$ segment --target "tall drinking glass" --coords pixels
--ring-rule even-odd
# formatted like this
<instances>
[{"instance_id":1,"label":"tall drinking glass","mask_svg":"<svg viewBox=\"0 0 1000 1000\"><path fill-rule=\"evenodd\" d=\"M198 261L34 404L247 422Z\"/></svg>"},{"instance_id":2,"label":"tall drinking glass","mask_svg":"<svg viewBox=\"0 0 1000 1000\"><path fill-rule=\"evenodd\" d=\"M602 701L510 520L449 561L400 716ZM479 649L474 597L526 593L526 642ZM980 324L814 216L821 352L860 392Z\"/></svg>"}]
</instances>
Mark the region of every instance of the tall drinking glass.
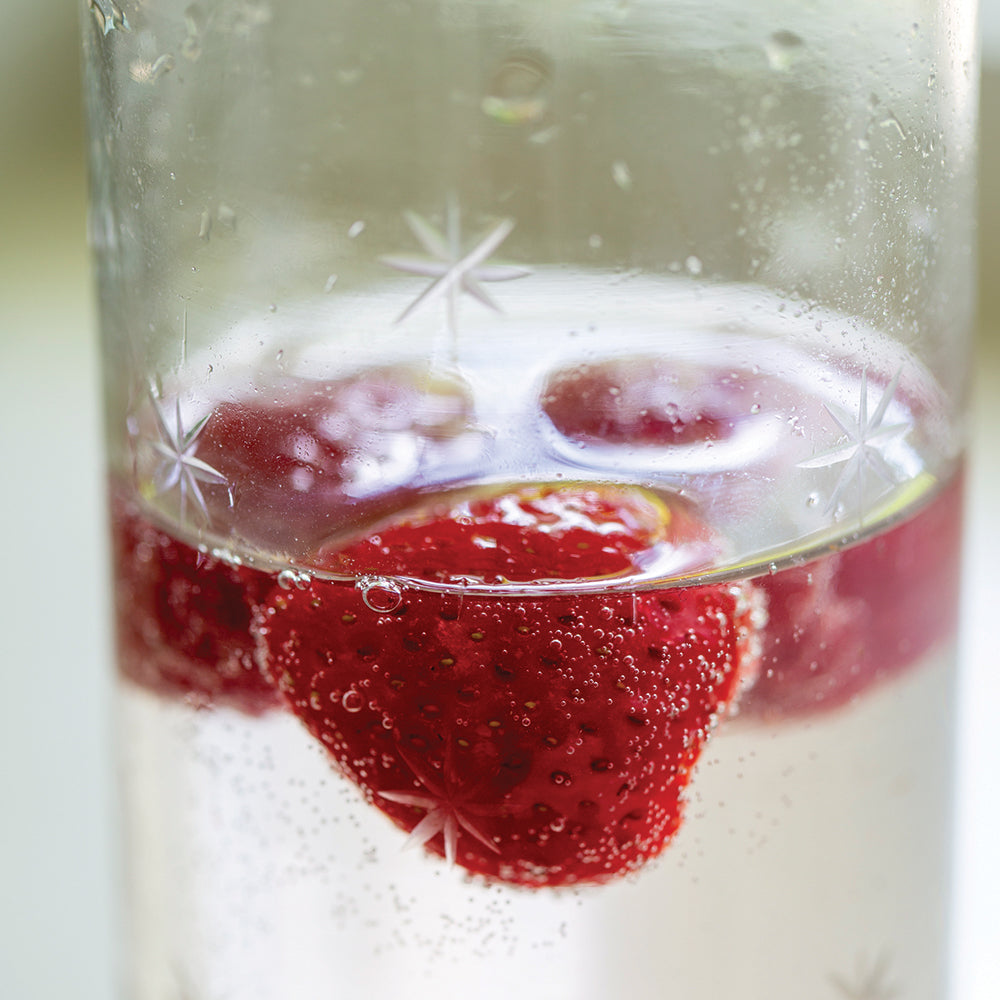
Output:
<instances>
[{"instance_id":1,"label":"tall drinking glass","mask_svg":"<svg viewBox=\"0 0 1000 1000\"><path fill-rule=\"evenodd\" d=\"M303 1000L464 997L539 1000L943 1000L947 994L953 678L972 258L977 58L973 0L297 0L89 0L84 17L95 255L103 348L118 659L128 1000Z\"/></svg>"}]
</instances>

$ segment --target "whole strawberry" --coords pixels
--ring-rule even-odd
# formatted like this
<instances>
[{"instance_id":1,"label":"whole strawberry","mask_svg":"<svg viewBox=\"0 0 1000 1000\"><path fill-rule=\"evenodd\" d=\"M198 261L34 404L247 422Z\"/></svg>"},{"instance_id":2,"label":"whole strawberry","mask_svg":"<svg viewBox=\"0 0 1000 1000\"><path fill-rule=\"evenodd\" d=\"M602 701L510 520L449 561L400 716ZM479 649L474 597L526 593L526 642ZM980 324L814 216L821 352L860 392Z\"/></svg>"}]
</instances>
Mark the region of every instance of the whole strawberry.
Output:
<instances>
[{"instance_id":1,"label":"whole strawberry","mask_svg":"<svg viewBox=\"0 0 1000 1000\"><path fill-rule=\"evenodd\" d=\"M734 698L753 661L753 603L745 589L728 585L631 594L561 593L548 596L472 596L407 587L393 610L372 612L377 585L369 580L370 591L346 583L315 581L306 589L277 593L258 617L261 660L288 704L370 802L427 848L482 876L530 887L604 882L639 868L662 851L681 823L684 787L715 723ZM617 577L636 571L636 560L652 546L682 546L692 523L634 497L575 488L505 493L390 527L347 550L323 555L328 564L384 575L419 571L439 583L471 569L484 582Z\"/></svg>"}]
</instances>

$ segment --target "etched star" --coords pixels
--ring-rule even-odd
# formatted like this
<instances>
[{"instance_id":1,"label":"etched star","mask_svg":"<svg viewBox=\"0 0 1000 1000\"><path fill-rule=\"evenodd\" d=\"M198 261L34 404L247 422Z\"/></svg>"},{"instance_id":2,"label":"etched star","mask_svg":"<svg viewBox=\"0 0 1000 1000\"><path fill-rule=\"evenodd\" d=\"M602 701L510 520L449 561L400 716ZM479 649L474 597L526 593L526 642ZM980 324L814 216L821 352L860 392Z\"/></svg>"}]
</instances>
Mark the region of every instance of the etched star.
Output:
<instances>
[{"instance_id":1,"label":"etched star","mask_svg":"<svg viewBox=\"0 0 1000 1000\"><path fill-rule=\"evenodd\" d=\"M89 0L88 5L104 36L106 36L114 30L130 31L130 26L122 9L114 0Z\"/></svg>"},{"instance_id":2,"label":"etched star","mask_svg":"<svg viewBox=\"0 0 1000 1000\"><path fill-rule=\"evenodd\" d=\"M453 200L448 203L445 234L415 212L405 212L406 223L428 256L390 255L380 258L382 262L399 271L435 279L397 318L396 323L404 322L419 306L444 298L447 303L448 327L455 333L458 300L464 292L496 312L503 311L483 288L481 283L514 280L531 274L529 269L512 265L488 264L488 260L515 227L511 219L503 219L476 240L471 250L463 253L459 208Z\"/></svg>"},{"instance_id":3,"label":"etched star","mask_svg":"<svg viewBox=\"0 0 1000 1000\"><path fill-rule=\"evenodd\" d=\"M175 414L172 428L157 398L151 394L158 438L149 443L160 458L153 476L153 486L158 496L178 488L180 499L180 520L185 521L188 496L192 498L206 520L209 519L208 508L199 483L227 485L227 480L218 470L196 457L199 436L211 417L211 413L206 414L189 429L184 428L179 399L175 401Z\"/></svg>"},{"instance_id":4,"label":"etched star","mask_svg":"<svg viewBox=\"0 0 1000 1000\"><path fill-rule=\"evenodd\" d=\"M866 469L870 469L889 486L894 485L899 480L883 454L889 444L909 431L909 423L883 425L884 418L897 389L902 371L901 367L886 387L872 416L868 416L867 370L862 373L859 411L856 419L843 412L839 413L827 406L827 411L849 440L798 464L799 469L825 468L845 463L826 507L826 514L834 510L849 487L855 482L863 492Z\"/></svg>"},{"instance_id":5,"label":"etched star","mask_svg":"<svg viewBox=\"0 0 1000 1000\"><path fill-rule=\"evenodd\" d=\"M495 810L489 806L475 805L472 800L479 785L464 789L456 782L450 762L450 754L445 761L443 782L433 778L409 756L400 751L400 756L413 773L423 791L383 791L376 793L389 801L426 810L425 814L411 831L403 847L424 846L440 833L443 837L446 861L451 865L456 863L459 834L463 831L494 853L500 853L499 848L476 824L471 817L475 815L487 815Z\"/></svg>"},{"instance_id":6,"label":"etched star","mask_svg":"<svg viewBox=\"0 0 1000 1000\"><path fill-rule=\"evenodd\" d=\"M862 956L856 963L854 973L850 978L834 974L830 976L830 982L839 995L847 1000L891 1000L898 996L898 990L887 981L889 972L889 961L886 955L879 955L871 964Z\"/></svg>"}]
</instances>

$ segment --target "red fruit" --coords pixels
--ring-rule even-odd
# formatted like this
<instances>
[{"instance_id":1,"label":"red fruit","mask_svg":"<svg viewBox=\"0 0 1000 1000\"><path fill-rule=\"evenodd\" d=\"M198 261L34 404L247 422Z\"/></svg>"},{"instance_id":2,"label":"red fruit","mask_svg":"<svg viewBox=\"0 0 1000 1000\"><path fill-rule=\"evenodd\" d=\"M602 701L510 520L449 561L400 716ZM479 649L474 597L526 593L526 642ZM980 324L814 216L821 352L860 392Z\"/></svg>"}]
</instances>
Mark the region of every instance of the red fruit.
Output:
<instances>
[{"instance_id":1,"label":"red fruit","mask_svg":"<svg viewBox=\"0 0 1000 1000\"><path fill-rule=\"evenodd\" d=\"M371 803L427 848L480 875L530 887L600 883L637 869L660 853L680 825L683 790L717 718L729 706L752 663L752 611L747 589L728 585L627 594L496 597L406 589L394 611L371 612L362 590L346 583L315 581L307 590L278 593L259 616L260 655L289 705ZM563 490L513 492L472 502L387 528L341 553L325 554L329 566L348 564L386 574L419 571L440 582L465 573L519 580L628 574L648 545L681 543L664 522L648 519L657 506L643 499L571 487Z\"/></svg>"},{"instance_id":2,"label":"red fruit","mask_svg":"<svg viewBox=\"0 0 1000 1000\"><path fill-rule=\"evenodd\" d=\"M398 506L416 490L424 464L445 462L450 444L468 432L470 403L460 384L419 369L400 366L366 370L337 381L289 379L259 388L253 397L219 402L198 439L197 457L225 476L226 486L203 484L213 528L272 551L297 554L311 551L334 531L361 525Z\"/></svg>"},{"instance_id":3,"label":"red fruit","mask_svg":"<svg viewBox=\"0 0 1000 1000\"><path fill-rule=\"evenodd\" d=\"M273 585L273 579L251 568L231 566L172 537L141 516L136 506L120 497L112 497L112 540L116 634L120 670L128 679L156 693L184 699L200 707L225 705L254 716L279 704L275 689L255 664L249 627L255 604Z\"/></svg>"},{"instance_id":4,"label":"red fruit","mask_svg":"<svg viewBox=\"0 0 1000 1000\"><path fill-rule=\"evenodd\" d=\"M546 384L541 397L542 408L554 427L569 440L613 444L670 446L722 440L730 436L739 422L751 414L751 406L759 409L762 396L766 402L772 386L763 384L764 378L726 370L710 371L657 357L635 357L577 366L555 373Z\"/></svg>"},{"instance_id":5,"label":"red fruit","mask_svg":"<svg viewBox=\"0 0 1000 1000\"><path fill-rule=\"evenodd\" d=\"M900 673L936 644L955 634L961 536L962 480L960 476L913 517L884 534L801 567L792 568L756 581L767 597L768 623L762 634L763 642L760 677L741 702L741 715L773 719L834 709L866 690Z\"/></svg>"}]
</instances>

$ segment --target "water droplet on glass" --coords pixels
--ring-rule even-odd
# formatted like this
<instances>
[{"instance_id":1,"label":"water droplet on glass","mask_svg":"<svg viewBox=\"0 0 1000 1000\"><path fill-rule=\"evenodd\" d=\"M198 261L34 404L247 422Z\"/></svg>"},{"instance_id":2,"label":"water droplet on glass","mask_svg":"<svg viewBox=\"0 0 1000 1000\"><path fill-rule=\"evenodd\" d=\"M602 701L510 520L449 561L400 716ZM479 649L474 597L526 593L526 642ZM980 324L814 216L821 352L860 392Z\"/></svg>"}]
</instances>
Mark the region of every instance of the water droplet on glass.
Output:
<instances>
[{"instance_id":1,"label":"water droplet on glass","mask_svg":"<svg viewBox=\"0 0 1000 1000\"><path fill-rule=\"evenodd\" d=\"M150 82L154 82L167 73L175 68L175 60L172 54L167 53L158 57L152 64L149 71L149 78Z\"/></svg>"},{"instance_id":2,"label":"water droplet on glass","mask_svg":"<svg viewBox=\"0 0 1000 1000\"><path fill-rule=\"evenodd\" d=\"M613 163L612 168L612 176L615 183L621 190L626 191L630 190L632 186L632 177L628 164L620 160Z\"/></svg>"},{"instance_id":3,"label":"water droplet on glass","mask_svg":"<svg viewBox=\"0 0 1000 1000\"><path fill-rule=\"evenodd\" d=\"M342 697L341 702L343 708L348 712L355 713L361 711L364 706L364 697L360 692L351 687Z\"/></svg>"},{"instance_id":4,"label":"water droplet on glass","mask_svg":"<svg viewBox=\"0 0 1000 1000\"><path fill-rule=\"evenodd\" d=\"M529 142L535 145L545 145L558 135L560 129L560 125L553 125L540 130L532 134L529 138Z\"/></svg>"},{"instance_id":5,"label":"water droplet on glass","mask_svg":"<svg viewBox=\"0 0 1000 1000\"><path fill-rule=\"evenodd\" d=\"M360 235L364 230L366 225L363 220L357 220L351 224L348 230L348 237L353 239Z\"/></svg>"},{"instance_id":6,"label":"water droplet on glass","mask_svg":"<svg viewBox=\"0 0 1000 1000\"><path fill-rule=\"evenodd\" d=\"M700 275L703 269L703 265L701 259L694 255L691 255L686 258L684 266L688 273L694 276Z\"/></svg>"},{"instance_id":7,"label":"water droplet on glass","mask_svg":"<svg viewBox=\"0 0 1000 1000\"><path fill-rule=\"evenodd\" d=\"M338 279L337 274L330 274L326 280L324 287L324 292L328 293L332 291Z\"/></svg>"},{"instance_id":8,"label":"water droplet on glass","mask_svg":"<svg viewBox=\"0 0 1000 1000\"><path fill-rule=\"evenodd\" d=\"M363 577L358 579L356 585L361 591L363 601L369 609L378 613L388 613L397 609L402 602L402 588L399 583L391 579L379 577Z\"/></svg>"},{"instance_id":9,"label":"water droplet on glass","mask_svg":"<svg viewBox=\"0 0 1000 1000\"><path fill-rule=\"evenodd\" d=\"M507 125L517 125L536 122L544 115L547 105L547 92L550 76L548 67L543 58L530 54L507 58L491 79L486 96L482 99L481 108L490 118Z\"/></svg>"},{"instance_id":10,"label":"water droplet on glass","mask_svg":"<svg viewBox=\"0 0 1000 1000\"><path fill-rule=\"evenodd\" d=\"M781 72L788 72L805 49L805 41L798 35L788 30L780 30L773 33L767 40L764 47L769 66L774 70Z\"/></svg>"},{"instance_id":11,"label":"water droplet on glass","mask_svg":"<svg viewBox=\"0 0 1000 1000\"><path fill-rule=\"evenodd\" d=\"M199 227L198 237L203 240L208 241L210 237L212 225L212 218L210 212L206 209L201 213Z\"/></svg>"}]
</instances>

